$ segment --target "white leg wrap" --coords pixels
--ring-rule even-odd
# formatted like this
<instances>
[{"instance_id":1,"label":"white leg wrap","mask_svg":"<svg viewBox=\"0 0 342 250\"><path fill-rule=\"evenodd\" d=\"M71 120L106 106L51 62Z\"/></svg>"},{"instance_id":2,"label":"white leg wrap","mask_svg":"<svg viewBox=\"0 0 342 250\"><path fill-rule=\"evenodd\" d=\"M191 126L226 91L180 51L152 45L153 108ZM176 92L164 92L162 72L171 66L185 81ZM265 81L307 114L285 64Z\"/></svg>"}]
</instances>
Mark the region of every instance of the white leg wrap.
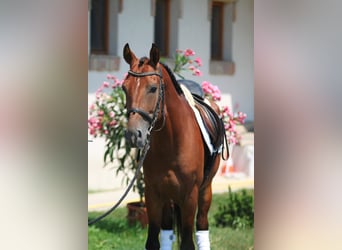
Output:
<instances>
[{"instance_id":1,"label":"white leg wrap","mask_svg":"<svg viewBox=\"0 0 342 250\"><path fill-rule=\"evenodd\" d=\"M172 245L175 237L173 231L174 230L161 230L160 233L160 250L172 250Z\"/></svg>"},{"instance_id":2,"label":"white leg wrap","mask_svg":"<svg viewBox=\"0 0 342 250\"><path fill-rule=\"evenodd\" d=\"M196 235L196 240L198 248L198 250L210 250L210 244L209 235L209 231L207 230L200 230L202 231L197 231L195 235Z\"/></svg>"}]
</instances>

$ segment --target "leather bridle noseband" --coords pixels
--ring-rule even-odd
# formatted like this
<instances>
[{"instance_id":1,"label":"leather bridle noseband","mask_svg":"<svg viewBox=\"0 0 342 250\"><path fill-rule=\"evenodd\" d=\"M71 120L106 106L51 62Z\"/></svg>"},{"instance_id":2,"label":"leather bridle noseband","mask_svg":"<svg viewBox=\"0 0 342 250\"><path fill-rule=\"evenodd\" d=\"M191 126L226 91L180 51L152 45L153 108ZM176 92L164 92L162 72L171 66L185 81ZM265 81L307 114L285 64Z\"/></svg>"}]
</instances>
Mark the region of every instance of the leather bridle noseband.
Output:
<instances>
[{"instance_id":1,"label":"leather bridle noseband","mask_svg":"<svg viewBox=\"0 0 342 250\"><path fill-rule=\"evenodd\" d=\"M163 78L161 69L159 69L159 72L146 72L138 73L130 70L129 69L128 74L133 76L136 77L141 77L150 76L154 75L159 76L160 80L159 85L159 93L158 98L155 109L154 110L152 118L149 113L141 109L133 107L131 109L127 110L127 116L128 118L131 113L137 113L142 116L143 119L147 121L150 125L148 130L149 132L150 133L154 127L156 122L158 118L158 115L161 109L163 119L163 123L161 127L157 130L155 131L159 131L164 127L165 123L164 101L164 85L162 80Z\"/></svg>"}]
</instances>

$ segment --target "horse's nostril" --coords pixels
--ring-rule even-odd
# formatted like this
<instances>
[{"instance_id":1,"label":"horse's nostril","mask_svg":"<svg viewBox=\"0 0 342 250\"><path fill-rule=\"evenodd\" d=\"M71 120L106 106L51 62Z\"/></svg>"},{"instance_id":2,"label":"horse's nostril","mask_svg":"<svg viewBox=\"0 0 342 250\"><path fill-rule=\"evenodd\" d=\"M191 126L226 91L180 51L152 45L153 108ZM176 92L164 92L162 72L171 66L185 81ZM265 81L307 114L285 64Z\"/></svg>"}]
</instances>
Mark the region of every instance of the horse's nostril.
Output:
<instances>
[{"instance_id":1,"label":"horse's nostril","mask_svg":"<svg viewBox=\"0 0 342 250\"><path fill-rule=\"evenodd\" d=\"M141 130L137 130L138 139L139 138L143 137L142 136L142 134Z\"/></svg>"}]
</instances>

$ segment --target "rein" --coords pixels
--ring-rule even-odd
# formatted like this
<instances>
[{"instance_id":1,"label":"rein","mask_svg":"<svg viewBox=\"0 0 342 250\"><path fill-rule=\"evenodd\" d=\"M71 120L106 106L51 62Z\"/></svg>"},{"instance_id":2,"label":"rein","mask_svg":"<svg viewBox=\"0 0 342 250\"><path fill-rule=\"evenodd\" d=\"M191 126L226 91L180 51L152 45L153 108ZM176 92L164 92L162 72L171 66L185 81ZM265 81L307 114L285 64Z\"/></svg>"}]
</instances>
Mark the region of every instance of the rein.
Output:
<instances>
[{"instance_id":1,"label":"rein","mask_svg":"<svg viewBox=\"0 0 342 250\"><path fill-rule=\"evenodd\" d=\"M106 212L100 216L92 220L88 221L88 226L89 226L97 222L105 217L115 210L121 203L125 198L129 192L133 185L136 179L139 174L143 163L147 153L150 147L150 138L148 135L147 140L142 151L142 155L139 161L139 163L136 170L133 178L129 184L126 190L122 196L112 208L111 208Z\"/></svg>"},{"instance_id":2,"label":"rein","mask_svg":"<svg viewBox=\"0 0 342 250\"><path fill-rule=\"evenodd\" d=\"M157 103L152 118L150 116L147 112L137 108L132 108L126 112L128 117L130 113L135 112L139 114L146 120L150 123L147 136L146 142L142 150L142 156L141 156L133 178L129 184L126 190L119 200L118 200L116 204L106 212L98 217L89 221L88 222L88 226L92 225L105 217L115 210L121 203L125 198L133 186L136 179L139 174L145 158L150 147L150 133L154 127L158 117L160 110L160 106L162 106L162 111L163 123L161 127L155 131L160 131L164 127L165 123L164 100L164 86L162 82L162 73L160 69L160 73L156 72L152 72L138 73L132 71L128 71L128 75L129 74L136 77L142 77L147 76L156 75L160 77L160 89ZM162 103L162 105L159 104Z\"/></svg>"}]
</instances>

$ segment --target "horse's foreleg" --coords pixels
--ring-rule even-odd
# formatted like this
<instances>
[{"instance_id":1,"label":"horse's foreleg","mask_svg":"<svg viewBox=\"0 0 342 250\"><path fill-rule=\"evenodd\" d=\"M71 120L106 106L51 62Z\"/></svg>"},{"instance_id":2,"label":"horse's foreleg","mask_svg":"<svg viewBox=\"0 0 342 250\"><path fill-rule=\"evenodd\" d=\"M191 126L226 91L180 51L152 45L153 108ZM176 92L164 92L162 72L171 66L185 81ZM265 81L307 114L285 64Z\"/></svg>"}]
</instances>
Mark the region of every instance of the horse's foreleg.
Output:
<instances>
[{"instance_id":1,"label":"horse's foreleg","mask_svg":"<svg viewBox=\"0 0 342 250\"><path fill-rule=\"evenodd\" d=\"M198 201L198 207L196 223L196 240L198 247L199 250L209 250L210 248L209 233L208 227L209 229L208 220L208 213L211 203L212 198L212 194L211 183L201 189L199 194Z\"/></svg>"},{"instance_id":2,"label":"horse's foreleg","mask_svg":"<svg viewBox=\"0 0 342 250\"><path fill-rule=\"evenodd\" d=\"M197 206L198 193L198 189L196 188L195 187L190 196L186 198L180 209L181 209L181 216L182 224L181 222L182 227L181 232L181 244L180 249L183 250L195 250L195 246L193 240L193 236L194 222Z\"/></svg>"},{"instance_id":3,"label":"horse's foreleg","mask_svg":"<svg viewBox=\"0 0 342 250\"><path fill-rule=\"evenodd\" d=\"M146 189L145 195L145 199L147 210L149 223L148 228L148 233L147 240L145 246L146 250L159 250L160 248L159 240L158 238L160 230L162 214L162 206L161 202L157 199L157 196L154 196L152 192L151 194L147 188Z\"/></svg>"},{"instance_id":4,"label":"horse's foreleg","mask_svg":"<svg viewBox=\"0 0 342 250\"><path fill-rule=\"evenodd\" d=\"M160 249L163 250L172 250L172 245L174 241L173 221L174 213L173 206L172 201L168 202L164 205L163 210L161 228L162 229L160 233L160 245L161 245Z\"/></svg>"}]
</instances>

